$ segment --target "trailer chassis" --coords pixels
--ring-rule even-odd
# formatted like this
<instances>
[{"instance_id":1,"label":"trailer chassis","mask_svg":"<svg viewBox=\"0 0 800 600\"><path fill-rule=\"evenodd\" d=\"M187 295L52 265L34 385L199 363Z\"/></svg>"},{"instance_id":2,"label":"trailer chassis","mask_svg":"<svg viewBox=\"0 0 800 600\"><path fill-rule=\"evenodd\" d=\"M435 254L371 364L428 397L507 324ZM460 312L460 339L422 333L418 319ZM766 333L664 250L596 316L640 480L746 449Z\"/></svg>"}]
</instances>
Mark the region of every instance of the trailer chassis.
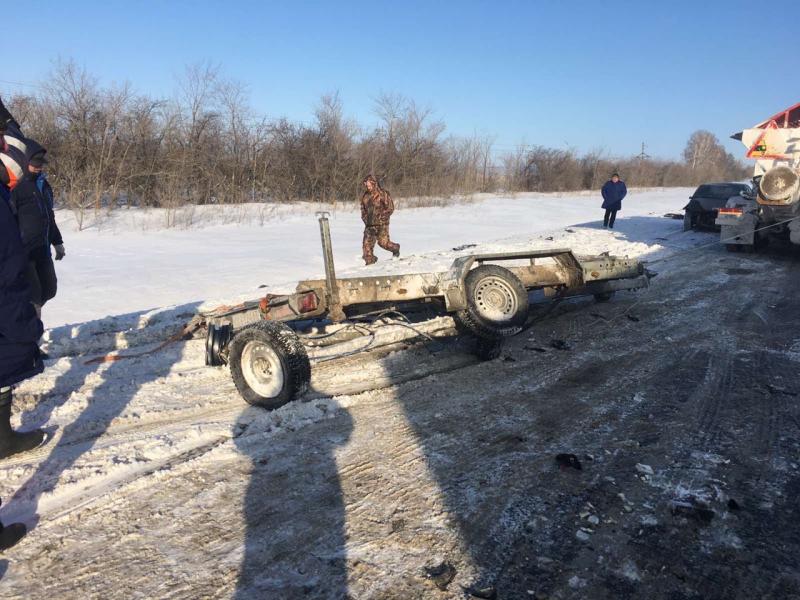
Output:
<instances>
[{"instance_id":1,"label":"trailer chassis","mask_svg":"<svg viewBox=\"0 0 800 600\"><path fill-rule=\"evenodd\" d=\"M342 343L364 334L365 329L350 326L370 315L401 315L410 311L426 310L430 315L452 315L459 331L475 336L477 352L486 359L497 356L502 339L521 332L528 317L528 295L537 289L550 299L589 295L606 302L616 291L646 288L652 275L638 260L604 255L580 258L567 248L539 249L505 253L472 254L456 258L447 271L406 274L340 278L336 275L327 213L318 213L326 279L300 281L293 294L267 295L261 299L207 313L206 363L214 367L229 363L237 388L247 402L269 408L275 408L305 393L310 377L311 362L306 349L313 346Z\"/></svg>"}]
</instances>

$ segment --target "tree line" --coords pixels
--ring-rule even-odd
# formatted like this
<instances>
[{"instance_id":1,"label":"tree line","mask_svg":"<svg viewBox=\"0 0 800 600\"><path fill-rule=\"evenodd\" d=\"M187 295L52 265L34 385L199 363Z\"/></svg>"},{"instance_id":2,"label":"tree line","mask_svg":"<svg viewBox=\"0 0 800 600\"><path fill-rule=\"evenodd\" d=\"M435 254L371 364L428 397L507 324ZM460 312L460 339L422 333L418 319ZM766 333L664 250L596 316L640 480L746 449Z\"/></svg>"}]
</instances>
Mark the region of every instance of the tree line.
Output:
<instances>
[{"instance_id":1,"label":"tree line","mask_svg":"<svg viewBox=\"0 0 800 600\"><path fill-rule=\"evenodd\" d=\"M745 180L752 175L752 166L746 165L727 151L712 132L699 129L691 135L682 154L683 161L668 160L637 156L622 158L612 158L597 150L581 154L571 149L560 149L542 146L518 150L503 157L504 171L509 189L546 192L555 191L590 190L599 189L612 172L618 172L630 187L660 187L695 186L703 183Z\"/></svg>"},{"instance_id":2,"label":"tree line","mask_svg":"<svg viewBox=\"0 0 800 600\"><path fill-rule=\"evenodd\" d=\"M492 136L448 137L444 123L412 100L397 94L380 94L373 102L378 125L364 126L344 116L342 102L336 93L321 97L311 123L295 123L284 118L272 119L257 115L250 104L245 86L222 76L218 68L207 64L190 66L178 81L174 96L166 100L136 93L130 85L106 86L72 62L59 63L35 92L4 98L26 133L48 148L50 178L62 203L77 211L127 205L173 208L188 204L304 201L351 202L360 196L360 181L371 172L396 196L444 196L495 191L567 191L598 188L615 169L633 186L694 185L705 181L745 179L750 170L727 152L710 132L698 131L689 139L682 161L611 157L599 152L579 153L574 150L535 146L497 155Z\"/></svg>"}]
</instances>

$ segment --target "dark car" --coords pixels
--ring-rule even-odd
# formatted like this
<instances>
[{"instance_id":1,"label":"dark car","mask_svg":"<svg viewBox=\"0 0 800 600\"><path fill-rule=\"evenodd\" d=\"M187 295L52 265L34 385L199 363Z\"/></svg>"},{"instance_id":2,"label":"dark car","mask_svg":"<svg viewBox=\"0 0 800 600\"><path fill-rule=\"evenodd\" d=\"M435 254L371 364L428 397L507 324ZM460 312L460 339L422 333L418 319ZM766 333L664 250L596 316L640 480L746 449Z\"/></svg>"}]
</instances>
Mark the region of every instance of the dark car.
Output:
<instances>
[{"instance_id":1,"label":"dark car","mask_svg":"<svg viewBox=\"0 0 800 600\"><path fill-rule=\"evenodd\" d=\"M740 183L714 183L700 185L690 197L690 201L684 208L684 231L696 228L701 228L719 230L715 223L718 209L725 206L729 198L739 196L743 192L748 193L752 191L748 184Z\"/></svg>"}]
</instances>

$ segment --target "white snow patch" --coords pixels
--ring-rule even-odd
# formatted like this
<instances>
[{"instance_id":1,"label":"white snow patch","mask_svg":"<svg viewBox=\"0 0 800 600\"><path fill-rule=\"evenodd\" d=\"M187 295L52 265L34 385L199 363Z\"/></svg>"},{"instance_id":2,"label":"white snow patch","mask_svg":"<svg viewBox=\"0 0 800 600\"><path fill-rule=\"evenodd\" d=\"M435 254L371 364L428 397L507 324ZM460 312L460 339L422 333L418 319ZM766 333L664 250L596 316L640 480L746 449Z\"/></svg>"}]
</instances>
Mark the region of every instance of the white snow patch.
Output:
<instances>
[{"instance_id":1,"label":"white snow patch","mask_svg":"<svg viewBox=\"0 0 800 600\"><path fill-rule=\"evenodd\" d=\"M635 581L636 582L641 581L641 576L639 571L635 563L630 559L626 559L623 563L620 569L620 572L622 576L631 581Z\"/></svg>"}]
</instances>

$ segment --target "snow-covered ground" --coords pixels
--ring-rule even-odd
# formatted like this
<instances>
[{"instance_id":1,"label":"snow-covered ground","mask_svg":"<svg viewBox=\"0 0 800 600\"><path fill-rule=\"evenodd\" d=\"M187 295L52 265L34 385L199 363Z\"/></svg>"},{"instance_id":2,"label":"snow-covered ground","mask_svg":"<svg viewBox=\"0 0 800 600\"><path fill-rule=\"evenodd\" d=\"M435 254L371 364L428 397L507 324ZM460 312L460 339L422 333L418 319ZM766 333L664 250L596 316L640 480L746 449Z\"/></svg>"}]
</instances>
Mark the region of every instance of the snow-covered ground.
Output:
<instances>
[{"instance_id":1,"label":"snow-covered ground","mask_svg":"<svg viewBox=\"0 0 800 600\"><path fill-rule=\"evenodd\" d=\"M164 213L122 211L83 232L73 232L69 216L62 212L68 256L59 266L60 294L45 310L51 359L44 374L22 384L16 392L14 426L47 428L54 437L41 449L0 462L1 517L37 526L10 554L3 585L20 597L36 597L41 590L64 597L236 597L247 598L341 597L348 584L358 598L423 597L415 585L398 592L431 556L463 543L448 511L452 490L441 482L443 472L458 477L460 467L447 467L463 450L427 449L425 439L461 419L459 404L483 414L494 406L488 389L524 398L549 384L557 395L565 363L548 354L533 379L520 340L517 358L446 373L473 360L458 352L413 349L366 361L357 355L314 369L319 389L335 389L343 383L361 382L367 394L319 394L271 412L247 407L238 396L226 370L204 367L204 340L197 337L145 355L202 307L293 287L299 278L322 276L319 230L311 207L282 207L261 218L255 206L241 223L211 224L226 218L219 208L195 212L191 228L163 229ZM613 231L601 229L599 200L589 195L486 197L448 207L399 210L392 222L393 237L402 244L402 259L392 260L378 248L379 263L368 268L360 265L361 226L354 210L336 210L331 222L339 274L442 270L459 254L542 246L570 247L578 254L610 253L659 260L715 241L713 234L682 231L682 222L662 215L679 212L691 190L632 191ZM717 268L702 280L682 277L673 301L704 303L700 293L725 286L732 276ZM594 371L599 357L586 350L574 356L586 363L575 382L595 377L598 391L609 389L608 404L592 410L618 410L613 384ZM523 430L538 422L522 399L490 422ZM128 348L129 359L103 363L88 362L91 357L116 348ZM493 535L512 536L517 516L500 514ZM409 381L436 372L427 381L382 391L389 381ZM480 566L463 559L459 577L477 576ZM665 300L651 287L647 310L657 311ZM588 407L592 388L565 395ZM382 539L394 535L410 537L402 551ZM670 321L659 319L659 341L673 333ZM566 320L564 334L595 333ZM504 454L487 477L500 477L506 467ZM655 270L668 274L680 261L666 261ZM591 326L611 320L611 314L589 317ZM601 351L625 354L624 341ZM491 377L505 372L502 386L491 385ZM688 335L700 326L695 322L675 335ZM457 517L481 522L480 512ZM64 552L66 571L54 574ZM631 382L648 370L626 373ZM691 252L696 270L704 262ZM651 339L645 327L639 345ZM478 498L485 485L469 489ZM519 443L505 436L500 446ZM621 302L636 302L630 293Z\"/></svg>"},{"instance_id":2,"label":"snow-covered ground","mask_svg":"<svg viewBox=\"0 0 800 600\"><path fill-rule=\"evenodd\" d=\"M45 309L46 326L50 327L171 305L245 297L293 288L297 280L321 277L323 270L318 227L314 214L319 209L331 210L331 229L338 274L360 273L362 225L354 205L345 208L313 205L278 206L248 205L239 207L191 207L174 212L162 210L117 210L96 220L88 214L84 231L76 232L75 215L62 209L56 214L66 243L67 257L58 264L59 294ZM588 250L587 241L601 224L603 214L597 194L520 194L512 196L479 195L461 203L442 207L404 208L402 199L392 221L392 237L401 244L402 257L415 257L387 267L388 254L376 248L380 262L368 271L429 269L434 264L417 258L422 254L445 251L458 246L508 239L526 239L567 226L583 224L590 232L568 240L577 252ZM654 229L645 218L680 212L692 190L676 188L663 190L631 191L618 215L617 236L625 240L646 242ZM642 253L646 248L631 249L631 253ZM177 225L165 230L168 220Z\"/></svg>"}]
</instances>

